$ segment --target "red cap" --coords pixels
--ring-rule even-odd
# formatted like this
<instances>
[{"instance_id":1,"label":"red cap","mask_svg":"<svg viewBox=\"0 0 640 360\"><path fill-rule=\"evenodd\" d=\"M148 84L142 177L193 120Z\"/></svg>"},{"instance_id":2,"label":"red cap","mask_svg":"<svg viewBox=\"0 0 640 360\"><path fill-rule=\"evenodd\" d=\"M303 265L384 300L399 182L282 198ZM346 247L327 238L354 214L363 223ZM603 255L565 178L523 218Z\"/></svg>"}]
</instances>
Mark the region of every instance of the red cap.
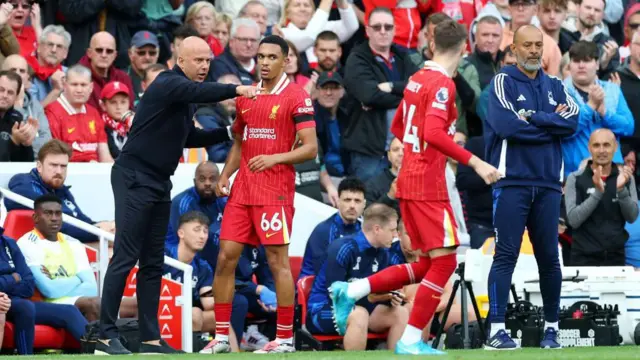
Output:
<instances>
[{"instance_id":1,"label":"red cap","mask_svg":"<svg viewBox=\"0 0 640 360\"><path fill-rule=\"evenodd\" d=\"M113 81L105 85L101 92L100 97L102 99L110 99L114 96L119 93L123 93L130 97L130 91L127 85L121 82Z\"/></svg>"}]
</instances>

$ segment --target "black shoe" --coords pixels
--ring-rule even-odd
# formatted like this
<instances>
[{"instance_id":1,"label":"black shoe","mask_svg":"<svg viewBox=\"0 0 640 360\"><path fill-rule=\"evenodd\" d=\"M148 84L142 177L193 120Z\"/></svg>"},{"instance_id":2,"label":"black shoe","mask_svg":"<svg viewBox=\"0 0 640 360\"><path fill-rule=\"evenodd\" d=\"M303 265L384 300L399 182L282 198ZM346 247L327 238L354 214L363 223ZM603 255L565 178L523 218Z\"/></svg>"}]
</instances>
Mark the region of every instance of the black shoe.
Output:
<instances>
[{"instance_id":1,"label":"black shoe","mask_svg":"<svg viewBox=\"0 0 640 360\"><path fill-rule=\"evenodd\" d=\"M96 347L94 351L94 355L132 355L132 352L126 349L122 344L119 339L115 338L116 339L110 339L108 345L99 340L96 341Z\"/></svg>"},{"instance_id":2,"label":"black shoe","mask_svg":"<svg viewBox=\"0 0 640 360\"><path fill-rule=\"evenodd\" d=\"M177 350L168 345L164 340L160 340L160 345L155 345L144 343L140 343L139 353L152 354L175 354L186 353L181 350Z\"/></svg>"}]
</instances>

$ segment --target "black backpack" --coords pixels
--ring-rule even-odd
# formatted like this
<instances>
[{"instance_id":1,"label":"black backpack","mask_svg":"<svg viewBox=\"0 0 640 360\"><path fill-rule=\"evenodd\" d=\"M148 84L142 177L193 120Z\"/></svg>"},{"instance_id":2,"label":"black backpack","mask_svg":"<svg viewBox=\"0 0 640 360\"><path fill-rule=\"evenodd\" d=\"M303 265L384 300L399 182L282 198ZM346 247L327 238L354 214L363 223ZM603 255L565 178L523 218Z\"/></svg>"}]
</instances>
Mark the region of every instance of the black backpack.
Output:
<instances>
[{"instance_id":1,"label":"black backpack","mask_svg":"<svg viewBox=\"0 0 640 360\"><path fill-rule=\"evenodd\" d=\"M447 331L445 341L444 341L446 349L463 349L464 347L461 334L462 334L463 328L462 324L455 324L450 327ZM479 323L474 321L469 323L469 335L471 339L471 349L482 348L485 340L482 335L480 328Z\"/></svg>"},{"instance_id":2,"label":"black backpack","mask_svg":"<svg viewBox=\"0 0 640 360\"><path fill-rule=\"evenodd\" d=\"M120 340L124 347L134 353L138 353L140 345L140 340L138 320L136 319L125 318L116 320L116 324L120 336ZM96 341L100 338L99 323L98 321L94 321L86 325L86 332L80 340L81 348L81 353L93 354L96 346Z\"/></svg>"}]
</instances>

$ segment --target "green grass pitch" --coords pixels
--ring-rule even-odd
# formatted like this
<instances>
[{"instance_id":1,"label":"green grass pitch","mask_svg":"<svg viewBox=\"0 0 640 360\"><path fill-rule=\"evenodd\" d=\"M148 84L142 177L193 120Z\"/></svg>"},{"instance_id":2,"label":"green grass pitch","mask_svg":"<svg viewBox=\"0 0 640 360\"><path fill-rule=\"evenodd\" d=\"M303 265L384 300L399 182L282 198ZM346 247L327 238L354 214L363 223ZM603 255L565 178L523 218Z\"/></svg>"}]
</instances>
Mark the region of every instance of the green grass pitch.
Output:
<instances>
[{"instance_id":1,"label":"green grass pitch","mask_svg":"<svg viewBox=\"0 0 640 360\"><path fill-rule=\"evenodd\" d=\"M617 347L593 347L567 348L559 350L523 349L512 351L458 350L450 350L446 356L436 356L435 359L478 360L500 359L521 360L562 360L566 359L587 360L634 359L640 359L640 348L633 346L621 346ZM194 354L170 356L138 355L133 355L134 357L146 360L168 360L172 359L199 360L215 359L222 360L253 360L263 357L274 359L299 360L383 360L419 358L412 356L397 356L388 351L347 352L339 351L311 352L305 351L291 354L275 355L260 355L249 353L228 354L220 355L208 355ZM94 355L37 355L30 357L11 357L3 356L3 360L7 359L25 360L29 359L42 360L96 360ZM131 359L132 356L120 356L119 359ZM427 357L418 357L422 359Z\"/></svg>"}]
</instances>

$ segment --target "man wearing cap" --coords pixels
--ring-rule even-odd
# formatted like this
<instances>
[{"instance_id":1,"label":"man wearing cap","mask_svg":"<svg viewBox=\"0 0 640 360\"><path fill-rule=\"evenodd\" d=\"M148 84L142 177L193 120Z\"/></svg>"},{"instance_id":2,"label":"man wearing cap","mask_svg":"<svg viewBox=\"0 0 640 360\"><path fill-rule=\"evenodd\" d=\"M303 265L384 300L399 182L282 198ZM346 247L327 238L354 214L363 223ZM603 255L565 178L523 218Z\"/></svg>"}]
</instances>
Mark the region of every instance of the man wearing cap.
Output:
<instances>
[{"instance_id":1,"label":"man wearing cap","mask_svg":"<svg viewBox=\"0 0 640 360\"><path fill-rule=\"evenodd\" d=\"M102 90L100 98L101 98L100 104L102 113L101 117L105 125L105 130L107 138L107 142L111 156L116 159L120 153L127 139L128 133L131 126L134 114L129 108L131 91L125 84L118 82L109 82Z\"/></svg>"},{"instance_id":2,"label":"man wearing cap","mask_svg":"<svg viewBox=\"0 0 640 360\"><path fill-rule=\"evenodd\" d=\"M324 154L324 170L332 177L337 177L341 178L345 176L344 161L348 156L341 148L341 135L349 118L343 105L341 108L341 100L345 94L342 77L338 72L324 72L319 75L317 83L317 98L314 102L314 108L316 116L316 129L319 143Z\"/></svg>"},{"instance_id":3,"label":"man wearing cap","mask_svg":"<svg viewBox=\"0 0 640 360\"><path fill-rule=\"evenodd\" d=\"M144 91L142 85L145 70L151 65L157 63L159 55L159 43L156 35L148 31L138 31L132 38L131 45L128 51L128 55L130 60L130 65L127 70L127 73L131 79L133 87L134 106L136 105Z\"/></svg>"}]
</instances>

